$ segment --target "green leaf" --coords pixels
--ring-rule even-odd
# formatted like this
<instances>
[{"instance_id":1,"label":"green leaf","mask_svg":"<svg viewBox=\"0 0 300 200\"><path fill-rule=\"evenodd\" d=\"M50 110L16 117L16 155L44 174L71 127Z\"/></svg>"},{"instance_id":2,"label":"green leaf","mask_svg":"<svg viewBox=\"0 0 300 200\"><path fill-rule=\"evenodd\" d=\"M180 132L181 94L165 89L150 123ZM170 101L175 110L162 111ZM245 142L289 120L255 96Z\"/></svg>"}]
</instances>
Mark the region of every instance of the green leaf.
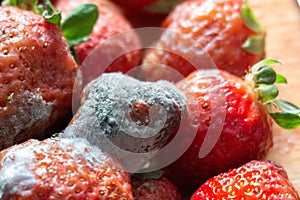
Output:
<instances>
[{"instance_id":1,"label":"green leaf","mask_svg":"<svg viewBox=\"0 0 300 200\"><path fill-rule=\"evenodd\" d=\"M1 4L3 6L17 6L17 1L19 0L3 0Z\"/></svg>"},{"instance_id":2,"label":"green leaf","mask_svg":"<svg viewBox=\"0 0 300 200\"><path fill-rule=\"evenodd\" d=\"M286 112L297 114L300 114L300 108L297 106L289 102L283 100L277 99L272 102L275 106L281 110L281 111Z\"/></svg>"},{"instance_id":3,"label":"green leaf","mask_svg":"<svg viewBox=\"0 0 300 200\"><path fill-rule=\"evenodd\" d=\"M96 23L98 16L98 10L96 5L90 4L84 4L72 11L71 13L62 24L61 28L62 28L63 33L66 38L69 45L71 47L84 41L86 41L90 33L92 32L94 24Z\"/></svg>"},{"instance_id":4,"label":"green leaf","mask_svg":"<svg viewBox=\"0 0 300 200\"><path fill-rule=\"evenodd\" d=\"M277 112L273 113L270 113L271 117L274 119L277 124L283 128L288 129L293 129L297 128L300 124L300 118L299 114L290 113L282 112Z\"/></svg>"},{"instance_id":5,"label":"green leaf","mask_svg":"<svg viewBox=\"0 0 300 200\"><path fill-rule=\"evenodd\" d=\"M276 81L274 82L279 83L287 83L287 79L282 75L278 74L276 74Z\"/></svg>"},{"instance_id":6,"label":"green leaf","mask_svg":"<svg viewBox=\"0 0 300 200\"><path fill-rule=\"evenodd\" d=\"M241 15L244 22L248 28L254 31L259 33L263 33L263 30L254 14L250 8L245 2L241 10Z\"/></svg>"},{"instance_id":7,"label":"green leaf","mask_svg":"<svg viewBox=\"0 0 300 200\"><path fill-rule=\"evenodd\" d=\"M253 74L257 73L258 70L263 67L268 65L275 64L281 64L281 62L275 59L266 59L259 61L259 62L252 66L252 72Z\"/></svg>"},{"instance_id":8,"label":"green leaf","mask_svg":"<svg viewBox=\"0 0 300 200\"><path fill-rule=\"evenodd\" d=\"M37 14L43 15L45 19L49 22L54 24L60 26L61 16L60 11L58 10L56 11L53 6L50 0L44 0L43 3L44 4L37 4L40 2L37 0L6 0L2 2L2 5L9 5L19 7L20 9L27 10L31 11Z\"/></svg>"},{"instance_id":9,"label":"green leaf","mask_svg":"<svg viewBox=\"0 0 300 200\"><path fill-rule=\"evenodd\" d=\"M277 97L279 92L277 87L273 85L264 85L262 86L258 86L260 87L256 88L256 92L260 98L260 100L263 102L261 103L265 103L273 100Z\"/></svg>"},{"instance_id":10,"label":"green leaf","mask_svg":"<svg viewBox=\"0 0 300 200\"><path fill-rule=\"evenodd\" d=\"M260 35L255 35L248 37L246 41L242 44L242 47L248 52L254 54L259 54L264 55L265 53L265 35L263 34L258 34Z\"/></svg>"},{"instance_id":11,"label":"green leaf","mask_svg":"<svg viewBox=\"0 0 300 200\"><path fill-rule=\"evenodd\" d=\"M8 101L12 101L14 94L15 93L11 93L7 98L6 100Z\"/></svg>"},{"instance_id":12,"label":"green leaf","mask_svg":"<svg viewBox=\"0 0 300 200\"><path fill-rule=\"evenodd\" d=\"M54 133L50 136L53 138L55 138L59 137L60 133Z\"/></svg>"},{"instance_id":13,"label":"green leaf","mask_svg":"<svg viewBox=\"0 0 300 200\"><path fill-rule=\"evenodd\" d=\"M58 26L60 26L61 19L61 15L60 10L55 10L50 0L45 0L44 3L45 3L44 8L45 9L39 9L41 12L41 10L43 11L42 14L48 22L54 24Z\"/></svg>"},{"instance_id":14,"label":"green leaf","mask_svg":"<svg viewBox=\"0 0 300 200\"><path fill-rule=\"evenodd\" d=\"M38 0L7 0L3 1L1 5L6 6L15 6L20 8L21 9L26 10L30 10L34 11L34 9L37 5L38 4Z\"/></svg>"},{"instance_id":15,"label":"green leaf","mask_svg":"<svg viewBox=\"0 0 300 200\"><path fill-rule=\"evenodd\" d=\"M267 67L263 67L258 70L257 73L254 74L254 80L256 84L267 84L267 85L275 83L276 79L276 75L275 71L271 68L266 66Z\"/></svg>"},{"instance_id":16,"label":"green leaf","mask_svg":"<svg viewBox=\"0 0 300 200\"><path fill-rule=\"evenodd\" d=\"M47 16L49 15L44 15L45 19L50 23L54 24L58 26L60 26L61 18L61 14L59 10L57 10L53 15Z\"/></svg>"}]
</instances>

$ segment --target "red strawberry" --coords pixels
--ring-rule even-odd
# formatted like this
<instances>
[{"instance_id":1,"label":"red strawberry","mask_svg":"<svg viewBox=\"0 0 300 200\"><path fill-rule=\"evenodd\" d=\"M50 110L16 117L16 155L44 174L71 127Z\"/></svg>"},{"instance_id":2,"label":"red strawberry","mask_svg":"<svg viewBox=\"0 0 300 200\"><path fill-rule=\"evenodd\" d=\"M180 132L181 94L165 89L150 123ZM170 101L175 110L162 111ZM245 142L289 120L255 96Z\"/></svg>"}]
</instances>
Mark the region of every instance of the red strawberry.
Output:
<instances>
[{"instance_id":1,"label":"red strawberry","mask_svg":"<svg viewBox=\"0 0 300 200\"><path fill-rule=\"evenodd\" d=\"M24 143L8 148L0 153L0 171L1 179L0 196L2 200L9 200L13 199L24 200L47 200L53 199L57 200L82 199L112 199L116 200L123 199L132 199L130 180L129 174L125 172L121 165L115 160L97 148L89 145L84 139L47 139L43 141L31 140Z\"/></svg>"},{"instance_id":2,"label":"red strawberry","mask_svg":"<svg viewBox=\"0 0 300 200\"><path fill-rule=\"evenodd\" d=\"M248 6L244 4L242 0L191 0L178 5L165 21L162 27L168 29L163 33L158 42L154 45L154 49L149 50L144 59L144 65L141 71L143 77L155 80L160 79L174 80L174 73L168 74L166 68L169 67L178 71L183 77L198 69L203 68L209 68L210 57L219 69L223 69L239 76L243 76L250 67L264 57L264 33ZM154 64L162 64L167 66L159 67ZM193 63L189 62L194 59Z\"/></svg>"},{"instance_id":3,"label":"red strawberry","mask_svg":"<svg viewBox=\"0 0 300 200\"><path fill-rule=\"evenodd\" d=\"M133 195L134 199L139 200L155 200L153 199L162 200L180 200L181 198L179 193L177 189L169 180L164 177L161 177L157 179L150 178L148 179L141 179L133 178L132 181L132 185Z\"/></svg>"},{"instance_id":4,"label":"red strawberry","mask_svg":"<svg viewBox=\"0 0 300 200\"><path fill-rule=\"evenodd\" d=\"M24 11L15 7L1 6L0 9L0 110L0 149L4 148L31 138L42 138L46 136L51 132L60 130L65 126L72 116L72 93L78 67L70 53L69 48L61 31L56 25L49 23L41 16L28 11Z\"/></svg>"},{"instance_id":5,"label":"red strawberry","mask_svg":"<svg viewBox=\"0 0 300 200\"><path fill-rule=\"evenodd\" d=\"M296 190L289 180L285 171L282 167L277 164L271 162L265 161L251 161L238 168L229 171L212 178L207 181L198 189L196 191L191 198L191 200L229 199L268 199L272 200L283 199L287 199L300 200L299 196Z\"/></svg>"},{"instance_id":6,"label":"red strawberry","mask_svg":"<svg viewBox=\"0 0 300 200\"><path fill-rule=\"evenodd\" d=\"M138 66L141 61L141 54L139 50L136 50L140 48L138 36L134 32L130 32L132 29L129 23L121 14L117 6L106 0L62 0L56 3L56 7L61 10L63 19L73 10L84 3L91 3L96 5L98 9L99 15L98 19L94 27L92 32L86 41L74 47L76 53L80 64L82 64L87 57L96 47L100 46L102 47L95 52L94 50L92 60L97 63L94 67L87 66L87 68L82 69L84 78L88 82L99 75L103 72L117 72L119 71L125 73L134 67ZM118 35L119 39L109 40L110 39ZM125 33L124 37L117 34ZM106 58L109 65L105 65ZM134 51L126 52L134 48ZM102 55L105 54L105 57Z\"/></svg>"},{"instance_id":7,"label":"red strawberry","mask_svg":"<svg viewBox=\"0 0 300 200\"><path fill-rule=\"evenodd\" d=\"M227 72L218 70L200 70L191 74L185 79L177 84L178 88L186 94L189 104L189 115L186 123L183 124L183 137L178 145L178 149L184 147L189 147L187 151L177 160L165 169L166 175L170 180L182 190L187 191L193 190L206 180L211 177L220 173L239 166L251 160L264 158L272 144L272 132L270 120L267 109L276 122L283 127L288 129L297 127L299 124L299 108L282 100L275 99L278 94L278 90L276 86L272 85L275 81L280 82L285 82L284 78L276 73L269 67L264 65L278 62L274 60L265 60L252 67L252 73L248 75L246 81L240 78ZM283 113L272 111L274 105L282 110ZM185 142L187 137L194 140L191 145ZM194 126L199 127L196 132Z\"/></svg>"}]
</instances>

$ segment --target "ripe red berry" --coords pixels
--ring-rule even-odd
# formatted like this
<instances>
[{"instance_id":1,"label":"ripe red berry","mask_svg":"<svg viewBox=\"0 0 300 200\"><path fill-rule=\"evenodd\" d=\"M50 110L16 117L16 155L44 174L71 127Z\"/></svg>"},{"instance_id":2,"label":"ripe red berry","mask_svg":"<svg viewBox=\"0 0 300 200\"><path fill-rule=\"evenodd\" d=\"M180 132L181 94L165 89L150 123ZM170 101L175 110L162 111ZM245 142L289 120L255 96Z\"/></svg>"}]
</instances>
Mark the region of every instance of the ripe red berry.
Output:
<instances>
[{"instance_id":1,"label":"ripe red berry","mask_svg":"<svg viewBox=\"0 0 300 200\"><path fill-rule=\"evenodd\" d=\"M274 200L281 199L287 199L300 200L299 196L296 190L289 180L285 171L282 167L277 164L271 162L265 161L251 161L238 168L229 171L212 178L205 182L202 186L198 188L192 196L190 200L199 200L222 199L270 199Z\"/></svg>"},{"instance_id":2,"label":"ripe red berry","mask_svg":"<svg viewBox=\"0 0 300 200\"><path fill-rule=\"evenodd\" d=\"M145 64L142 68L141 72L145 79L150 78L154 80L161 79L174 80L174 73L168 74L167 68L172 68L178 71L183 77L198 69L205 68L209 68L207 55L209 56L219 69L225 70L242 77L248 71L250 67L264 57L264 33L248 6L241 0L191 0L179 4L170 14L164 22L162 27L167 29L162 35L154 47L147 52L143 62ZM191 58L197 62L197 66L190 62ZM157 66L159 64L166 66Z\"/></svg>"},{"instance_id":3,"label":"ripe red berry","mask_svg":"<svg viewBox=\"0 0 300 200\"><path fill-rule=\"evenodd\" d=\"M186 191L190 191L202 183L209 178L220 173L239 166L251 160L264 158L272 145L272 131L270 115L281 127L289 129L299 127L299 108L294 105L281 100L277 99L278 89L273 83L280 83L285 82L284 78L274 72L274 70L266 65L279 62L274 60L264 60L255 65L251 69L251 73L247 75L245 80L238 77L227 72L219 70L200 70L192 73L185 79L177 83L177 87L186 94L189 104L189 114L186 123L182 124L184 133L178 145L179 148L188 146L188 150L178 159L165 169L166 175L170 180L182 190ZM191 145L186 143L186 138L195 137ZM195 126L198 128L195 134Z\"/></svg>"},{"instance_id":4,"label":"ripe red berry","mask_svg":"<svg viewBox=\"0 0 300 200\"><path fill-rule=\"evenodd\" d=\"M195 124L198 128L196 135L192 143L186 152L177 160L165 169L168 178L182 190L193 190L207 179L222 172L240 165L250 160L263 158L266 154L272 145L272 136L270 119L267 112L250 86L240 78L223 71L215 70L201 70L193 73L181 82L177 83L177 87L185 93L190 103L189 116L188 123L184 123L184 137L192 137ZM207 147L208 143L204 144L209 136L215 143ZM202 149L204 153L203 158L198 157L201 147L207 149ZM188 145L183 143L187 140L182 139L182 144L177 145L183 146ZM198 106L194 106L192 100L196 100Z\"/></svg>"}]
</instances>

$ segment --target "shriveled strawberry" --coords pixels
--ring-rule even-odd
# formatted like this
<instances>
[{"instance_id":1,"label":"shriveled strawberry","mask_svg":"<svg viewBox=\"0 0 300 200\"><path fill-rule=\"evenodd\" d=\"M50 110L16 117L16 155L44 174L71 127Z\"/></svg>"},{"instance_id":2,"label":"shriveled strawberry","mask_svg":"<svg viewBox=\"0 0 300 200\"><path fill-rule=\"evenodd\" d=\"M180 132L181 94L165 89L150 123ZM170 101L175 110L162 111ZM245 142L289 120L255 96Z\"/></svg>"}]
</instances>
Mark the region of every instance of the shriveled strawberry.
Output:
<instances>
[{"instance_id":1,"label":"shriveled strawberry","mask_svg":"<svg viewBox=\"0 0 300 200\"><path fill-rule=\"evenodd\" d=\"M82 93L81 105L68 127L61 133L59 137L77 137L86 138L90 143L115 156L121 161L130 172L135 172L141 169L166 142L168 138L179 125L182 117L186 114L186 100L183 94L172 84L166 81L150 82L143 82L126 75L119 73L105 73L86 85Z\"/></svg>"},{"instance_id":2,"label":"shriveled strawberry","mask_svg":"<svg viewBox=\"0 0 300 200\"><path fill-rule=\"evenodd\" d=\"M72 91L78 68L76 63L70 53L69 48L61 31L56 25L49 23L40 15L35 14L29 11L24 11L15 7L5 6L1 6L0 9L0 110L0 149L4 148L31 138L42 138L46 136L51 132L61 130L68 122L72 116Z\"/></svg>"},{"instance_id":3,"label":"shriveled strawberry","mask_svg":"<svg viewBox=\"0 0 300 200\"><path fill-rule=\"evenodd\" d=\"M142 57L141 53L138 49L140 48L139 40L137 36L134 32L129 32L133 29L130 24L120 12L118 7L110 1L104 0L65 0L61 0L56 3L55 7L61 10L63 19L67 20L67 15L78 6L84 3L91 3L96 5L98 9L99 15L98 19L91 33L86 41L78 45L75 45L74 49L78 58L79 63L82 64L88 55L97 47L98 47L93 53L93 61L99 64L94 67L89 67L82 69L85 82L88 82L104 72L121 72L126 73L131 69L139 65ZM121 38L109 40L116 36ZM120 34L125 33L124 37L120 36ZM112 59L107 62L104 62L108 59ZM102 63L108 63L107 66Z\"/></svg>"},{"instance_id":4,"label":"shriveled strawberry","mask_svg":"<svg viewBox=\"0 0 300 200\"><path fill-rule=\"evenodd\" d=\"M144 179L132 178L132 191L134 199L139 200L152 200L156 199L163 200L180 200L181 198L179 193L177 189L168 179L164 177L161 177L157 179L152 178Z\"/></svg>"},{"instance_id":5,"label":"shriveled strawberry","mask_svg":"<svg viewBox=\"0 0 300 200\"><path fill-rule=\"evenodd\" d=\"M122 199L133 199L132 196L129 174L125 172L123 167L115 160L97 148L91 145L84 139L47 139L43 141L30 140L21 144L14 146L0 152L0 178L1 182L0 193L1 200L9 200L13 199L24 200L47 199L63 200L76 199L113 199L117 200Z\"/></svg>"},{"instance_id":6,"label":"shriveled strawberry","mask_svg":"<svg viewBox=\"0 0 300 200\"><path fill-rule=\"evenodd\" d=\"M220 199L267 199L275 199L273 200L282 199L287 199L300 200L299 195L293 185L291 184L285 171L279 164L273 162L263 161L258 161L254 160L249 162L238 168L229 171L212 178L205 182L202 186L197 189L191 198L191 200Z\"/></svg>"},{"instance_id":7,"label":"shriveled strawberry","mask_svg":"<svg viewBox=\"0 0 300 200\"><path fill-rule=\"evenodd\" d=\"M296 106L276 98L278 94L278 90L276 86L271 84L275 82L286 82L282 76L275 73L271 68L266 65L278 62L274 60L265 60L253 66L251 74L247 75L247 79L244 80L227 72L218 70L200 70L193 73L177 84L178 88L186 94L189 104L189 115L186 123L182 124L184 133L181 140L179 138L178 151L183 147L188 147L188 150L177 160L165 169L166 176L183 191L190 192L206 180L211 177L220 173L239 166L251 160L264 158L272 144L272 137L271 120L268 111L278 124L287 129L294 128L300 125L299 116L300 110ZM192 138L192 144L187 143L185 138ZM274 107L281 109L282 113L278 111L273 111ZM199 129L196 132L195 127Z\"/></svg>"},{"instance_id":8,"label":"shriveled strawberry","mask_svg":"<svg viewBox=\"0 0 300 200\"><path fill-rule=\"evenodd\" d=\"M176 70L182 75L185 76L198 69L203 68L209 68L208 63L208 55L219 69L225 70L239 76L244 76L250 67L264 57L264 32L257 22L257 21L250 9L242 0L192 0L179 4L164 22L162 27L167 29L162 35L157 43L155 44L153 49L149 50L144 59L144 65L141 71L143 76L146 78L150 77L155 80L160 79L168 79L172 78L173 74L169 75L166 70L167 66ZM159 67L154 64L162 64L166 67ZM193 64L189 60L194 60Z\"/></svg>"}]
</instances>

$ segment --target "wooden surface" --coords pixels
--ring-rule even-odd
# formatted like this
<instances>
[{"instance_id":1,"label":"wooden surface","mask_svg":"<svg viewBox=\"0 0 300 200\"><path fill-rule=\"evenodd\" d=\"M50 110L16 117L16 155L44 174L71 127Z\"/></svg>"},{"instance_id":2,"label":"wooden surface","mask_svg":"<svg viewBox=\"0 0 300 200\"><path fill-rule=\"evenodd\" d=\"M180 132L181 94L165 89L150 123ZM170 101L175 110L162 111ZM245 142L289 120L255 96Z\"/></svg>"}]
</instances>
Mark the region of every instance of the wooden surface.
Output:
<instances>
[{"instance_id":1,"label":"wooden surface","mask_svg":"<svg viewBox=\"0 0 300 200\"><path fill-rule=\"evenodd\" d=\"M300 107L300 9L295 0L249 0L249 3L253 11L259 19L260 23L265 29L267 33L266 43L267 57L282 60L283 66L274 67L278 72L286 76L288 80L288 84L280 87L280 98L287 99ZM285 131L276 126L274 128L274 144L268 156L268 159L278 161L286 170L291 181L300 193L300 128L292 131Z\"/></svg>"}]
</instances>

